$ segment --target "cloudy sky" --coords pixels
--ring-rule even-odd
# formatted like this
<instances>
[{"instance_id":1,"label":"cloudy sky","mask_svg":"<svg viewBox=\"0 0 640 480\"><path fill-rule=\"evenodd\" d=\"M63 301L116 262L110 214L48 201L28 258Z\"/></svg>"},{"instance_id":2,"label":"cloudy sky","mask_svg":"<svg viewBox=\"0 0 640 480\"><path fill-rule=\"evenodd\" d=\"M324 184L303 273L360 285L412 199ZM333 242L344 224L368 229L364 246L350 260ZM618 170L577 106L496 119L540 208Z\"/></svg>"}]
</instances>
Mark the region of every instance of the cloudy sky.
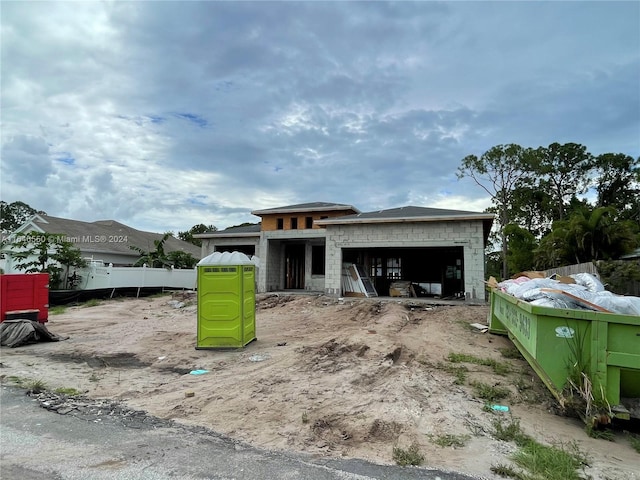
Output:
<instances>
[{"instance_id":1,"label":"cloudy sky","mask_svg":"<svg viewBox=\"0 0 640 480\"><path fill-rule=\"evenodd\" d=\"M480 155L495 144L516 143L528 147L571 142L582 143L593 154L612 152L640 156L640 2L634 2L202 2L15 2L1 1L1 199L8 202L20 200L51 215L88 221L114 219L143 230L177 232L203 222L220 228L260 220L249 213L253 210L316 201L347 203L365 211L409 205L482 211L489 203L483 190L455 176L462 158L470 154Z\"/></svg>"}]
</instances>

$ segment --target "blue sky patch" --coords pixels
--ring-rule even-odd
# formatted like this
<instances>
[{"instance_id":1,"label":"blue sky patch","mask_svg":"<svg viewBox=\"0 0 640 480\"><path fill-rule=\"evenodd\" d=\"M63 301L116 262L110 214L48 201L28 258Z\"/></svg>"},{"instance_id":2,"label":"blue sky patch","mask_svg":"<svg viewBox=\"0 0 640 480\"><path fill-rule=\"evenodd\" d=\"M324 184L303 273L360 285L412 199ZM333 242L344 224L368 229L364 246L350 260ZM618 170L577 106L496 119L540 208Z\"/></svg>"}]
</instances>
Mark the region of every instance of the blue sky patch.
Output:
<instances>
[{"instance_id":1,"label":"blue sky patch","mask_svg":"<svg viewBox=\"0 0 640 480\"><path fill-rule=\"evenodd\" d=\"M186 120L195 124L202 128L208 125L208 121L204 118L196 114L188 113L174 113L175 117Z\"/></svg>"},{"instance_id":2,"label":"blue sky patch","mask_svg":"<svg viewBox=\"0 0 640 480\"><path fill-rule=\"evenodd\" d=\"M64 164L69 165L75 165L76 160L75 159L71 154L67 152L63 152L55 159L58 161Z\"/></svg>"},{"instance_id":3,"label":"blue sky patch","mask_svg":"<svg viewBox=\"0 0 640 480\"><path fill-rule=\"evenodd\" d=\"M205 206L207 205L206 200L207 197L204 195L196 195L188 198L187 201L190 205L199 206Z\"/></svg>"},{"instance_id":4,"label":"blue sky patch","mask_svg":"<svg viewBox=\"0 0 640 480\"><path fill-rule=\"evenodd\" d=\"M164 123L166 119L164 117L157 115L148 115L147 117L152 123L156 124L160 124Z\"/></svg>"}]
</instances>

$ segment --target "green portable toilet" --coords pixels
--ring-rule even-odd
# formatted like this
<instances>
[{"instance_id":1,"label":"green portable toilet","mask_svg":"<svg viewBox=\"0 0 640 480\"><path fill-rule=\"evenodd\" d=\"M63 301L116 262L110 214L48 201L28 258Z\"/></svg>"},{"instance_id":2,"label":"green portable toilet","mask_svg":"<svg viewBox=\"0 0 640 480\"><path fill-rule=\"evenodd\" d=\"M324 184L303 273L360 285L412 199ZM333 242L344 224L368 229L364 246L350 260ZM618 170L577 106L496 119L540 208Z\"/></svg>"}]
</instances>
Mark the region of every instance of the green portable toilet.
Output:
<instances>
[{"instance_id":1,"label":"green portable toilet","mask_svg":"<svg viewBox=\"0 0 640 480\"><path fill-rule=\"evenodd\" d=\"M240 252L215 252L199 261L197 267L197 342L196 349L241 348L256 339L255 318L255 263L246 255Z\"/></svg>"}]
</instances>

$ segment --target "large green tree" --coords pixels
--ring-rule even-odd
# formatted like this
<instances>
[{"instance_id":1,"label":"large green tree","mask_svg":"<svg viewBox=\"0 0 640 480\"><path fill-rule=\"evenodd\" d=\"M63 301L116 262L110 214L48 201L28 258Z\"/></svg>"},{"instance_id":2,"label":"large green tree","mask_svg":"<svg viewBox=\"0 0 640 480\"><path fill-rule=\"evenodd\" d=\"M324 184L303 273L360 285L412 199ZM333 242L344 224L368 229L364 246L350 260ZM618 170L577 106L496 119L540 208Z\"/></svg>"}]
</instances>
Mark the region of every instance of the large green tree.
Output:
<instances>
[{"instance_id":1,"label":"large green tree","mask_svg":"<svg viewBox=\"0 0 640 480\"><path fill-rule=\"evenodd\" d=\"M554 203L552 195L543 189L535 186L535 178L528 175L521 180L520 185L513 190L511 197L511 203L509 207L509 220L532 233L538 239L550 231L553 220L553 208Z\"/></svg>"},{"instance_id":2,"label":"large green tree","mask_svg":"<svg viewBox=\"0 0 640 480\"><path fill-rule=\"evenodd\" d=\"M531 269L534 263L534 252L538 245L537 239L530 231L515 224L510 224L505 227L505 232L508 242L507 262L509 267L509 273L512 274Z\"/></svg>"},{"instance_id":3,"label":"large green tree","mask_svg":"<svg viewBox=\"0 0 640 480\"><path fill-rule=\"evenodd\" d=\"M496 244L501 244L502 276L506 277L508 273L532 268L545 269L578 262L617 258L640 245L638 230L640 226L640 159L623 154L608 153L595 157L588 152L585 146L573 143L553 143L546 147L528 149L513 145L499 145L490 149L479 158L472 155L464 158L457 177L470 177L492 197L493 206L486 210L498 215L498 232L491 237ZM588 191L597 193L597 201L589 200ZM496 259L493 255L492 266Z\"/></svg>"},{"instance_id":4,"label":"large green tree","mask_svg":"<svg viewBox=\"0 0 640 480\"><path fill-rule=\"evenodd\" d=\"M11 242L11 255L17 260L16 269L29 273L41 272L50 274L50 284L52 289L67 288L71 268L81 268L86 267L87 263L81 256L81 252L70 242L64 240L65 236L61 234L31 232L18 234L15 240Z\"/></svg>"},{"instance_id":5,"label":"large green tree","mask_svg":"<svg viewBox=\"0 0 640 480\"><path fill-rule=\"evenodd\" d=\"M567 143L562 145L558 143L553 143L546 147L539 147L534 153L532 159L529 179L535 179L535 187L539 190L545 192L550 196L552 208L549 212L554 220L562 220L565 216L567 207L573 198L587 191L590 179L590 173L594 166L593 156L587 150L585 146L574 143Z\"/></svg>"},{"instance_id":6,"label":"large green tree","mask_svg":"<svg viewBox=\"0 0 640 480\"><path fill-rule=\"evenodd\" d=\"M152 268L169 268L170 270L172 264L165 250L165 242L172 236L172 232L168 232L163 235L161 239L153 241L154 248L149 250L145 250L137 246L130 245L131 249L139 253L141 257L132 265L136 267L146 265Z\"/></svg>"},{"instance_id":7,"label":"large green tree","mask_svg":"<svg viewBox=\"0 0 640 480\"><path fill-rule=\"evenodd\" d=\"M146 250L136 246L130 246L131 249L139 253L140 257L132 266L141 266L146 265L152 268L165 268L169 269L172 267L180 269L188 269L192 268L196 265L197 259L191 253L177 250L165 252L165 244L168 239L173 236L171 232L166 232L160 240L154 240L154 249Z\"/></svg>"},{"instance_id":8,"label":"large green tree","mask_svg":"<svg viewBox=\"0 0 640 480\"><path fill-rule=\"evenodd\" d=\"M36 214L45 214L45 212L37 210L22 201L18 201L10 203L4 201L0 201L0 229L2 233L7 234L14 232L19 227L23 224L32 216Z\"/></svg>"},{"instance_id":9,"label":"large green tree","mask_svg":"<svg viewBox=\"0 0 640 480\"><path fill-rule=\"evenodd\" d=\"M178 238L182 240L193 244L197 246L202 246L202 242L199 238L194 238L193 234L198 234L217 231L217 227L213 225L198 224L193 226L187 231L182 232L178 232Z\"/></svg>"},{"instance_id":10,"label":"large green tree","mask_svg":"<svg viewBox=\"0 0 640 480\"><path fill-rule=\"evenodd\" d=\"M587 205L583 205L574 209L568 218L554 222L552 232L540 241L540 246L536 253L536 260L538 265L543 268L548 268L576 263L580 263L592 261L616 259L637 247L639 243L639 232L640 228L636 222L625 220L615 220L616 210L612 207L591 207Z\"/></svg>"},{"instance_id":11,"label":"large green tree","mask_svg":"<svg viewBox=\"0 0 640 480\"><path fill-rule=\"evenodd\" d=\"M167 254L167 259L175 268L180 269L189 269L194 268L198 261L191 253L177 250L176 251L172 251Z\"/></svg>"},{"instance_id":12,"label":"large green tree","mask_svg":"<svg viewBox=\"0 0 640 480\"><path fill-rule=\"evenodd\" d=\"M489 194L491 198L499 220L499 236L502 248L502 278L506 278L508 274L507 254L508 248L508 241L504 229L511 222L510 214L514 191L521 183L530 169L531 151L515 144L494 146L479 157L472 155L465 157L457 172L458 178L468 177Z\"/></svg>"},{"instance_id":13,"label":"large green tree","mask_svg":"<svg viewBox=\"0 0 640 480\"><path fill-rule=\"evenodd\" d=\"M595 176L593 181L597 194L597 206L602 207L613 206L617 211L618 217L633 220L640 223L640 157L636 158L623 154L606 153L596 157L594 162L595 168Z\"/></svg>"}]
</instances>

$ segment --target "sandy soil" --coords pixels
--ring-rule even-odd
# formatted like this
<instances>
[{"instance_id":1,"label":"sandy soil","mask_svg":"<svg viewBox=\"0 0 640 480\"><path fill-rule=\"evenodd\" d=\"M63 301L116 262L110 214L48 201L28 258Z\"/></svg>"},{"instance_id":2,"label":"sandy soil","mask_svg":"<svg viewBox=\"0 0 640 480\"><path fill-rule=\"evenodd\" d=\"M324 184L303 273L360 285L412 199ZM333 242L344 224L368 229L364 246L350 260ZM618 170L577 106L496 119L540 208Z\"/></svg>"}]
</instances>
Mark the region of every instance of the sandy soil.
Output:
<instances>
[{"instance_id":1,"label":"sandy soil","mask_svg":"<svg viewBox=\"0 0 640 480\"><path fill-rule=\"evenodd\" d=\"M434 305L407 299L335 299L322 296L288 295L261 295L258 300L256 320L258 340L239 351L196 350L197 309L192 296L181 294L150 298L109 300L92 307L76 306L50 318L47 328L56 334L70 337L66 341L1 349L3 381L16 377L42 380L51 388L76 388L91 397L119 399L128 406L180 422L205 426L259 447L306 452L318 456L355 457L391 464L393 447L418 444L427 465L490 479L499 478L490 471L491 465L508 464L515 445L492 438L494 421L518 419L524 431L542 442L574 442L590 461L584 473L594 479L640 480L640 455L631 448L625 435L618 432L614 443L588 438L580 421L552 414L554 401L524 360L505 358L500 351L513 347L508 338L482 333L469 325L486 322L488 307L483 305ZM510 388L511 397L500 402L510 407L509 413L487 411L470 383L478 381ZM454 364L446 359L451 352L493 359L510 367L510 373L498 376L488 365ZM438 447L433 440L442 435L468 435L464 447ZM459 386L451 366L467 366L467 379ZM198 376L188 372L201 368L209 372ZM186 304L179 309L170 304L176 299Z\"/></svg>"}]
</instances>

